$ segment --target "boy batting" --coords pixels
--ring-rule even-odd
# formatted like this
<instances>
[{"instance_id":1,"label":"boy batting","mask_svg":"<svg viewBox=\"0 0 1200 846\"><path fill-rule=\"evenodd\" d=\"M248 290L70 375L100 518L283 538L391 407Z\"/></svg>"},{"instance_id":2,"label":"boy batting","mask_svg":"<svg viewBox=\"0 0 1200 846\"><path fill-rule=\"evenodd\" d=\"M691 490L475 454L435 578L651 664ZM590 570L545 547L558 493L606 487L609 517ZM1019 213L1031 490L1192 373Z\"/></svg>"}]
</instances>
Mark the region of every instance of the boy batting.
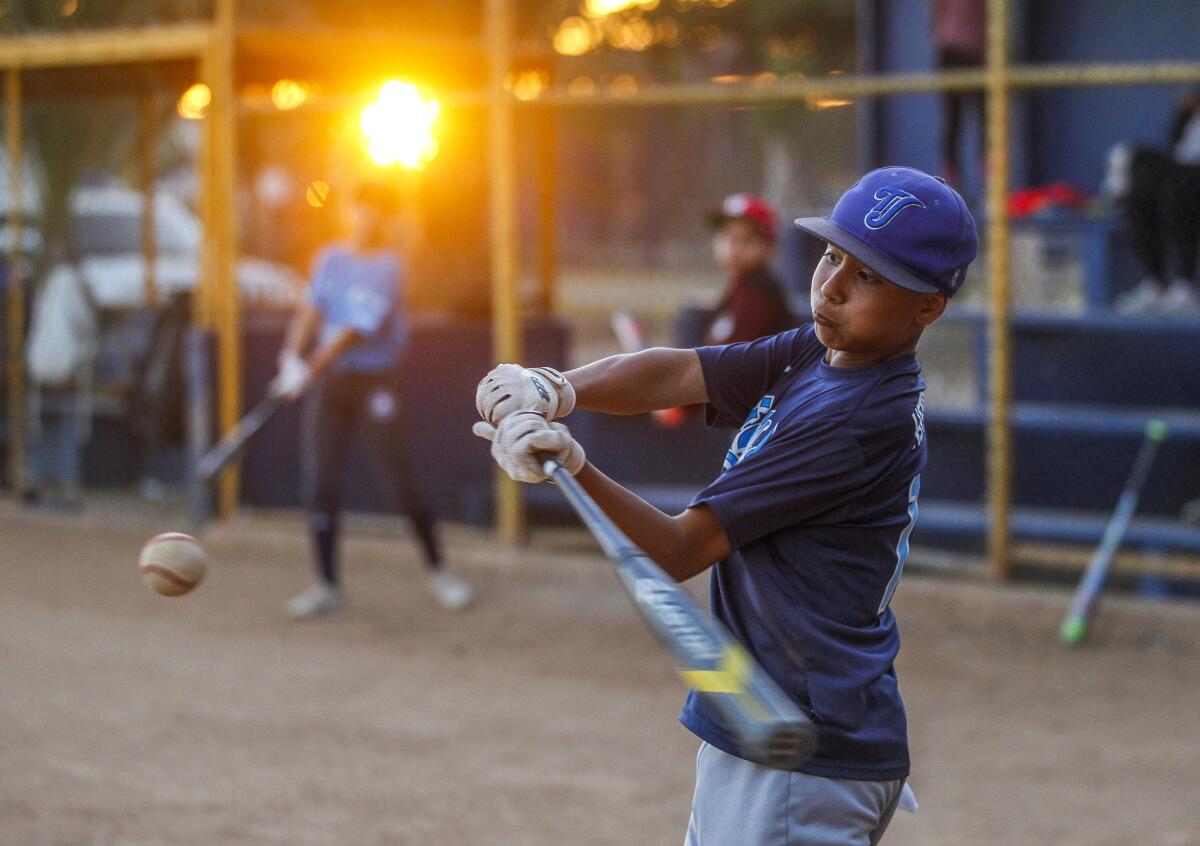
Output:
<instances>
[{"instance_id":1,"label":"boy batting","mask_svg":"<svg viewBox=\"0 0 1200 846\"><path fill-rule=\"evenodd\" d=\"M813 324L750 342L693 349L658 349L608 358L563 374L505 364L488 373L477 390L478 434L491 440L493 458L513 479L533 483L545 480L541 457L555 456L620 529L668 573L682 581L711 567L711 610L754 659L809 716L817 727L817 752L791 772L753 764L701 694L689 693L680 721L701 739L687 846L867 846L879 841L901 799L909 769L906 720L894 668L900 640L890 601L905 564L926 457L923 390L917 343L959 289L977 248L976 224L961 197L942 180L911 168L890 167L870 172L844 194L827 217L797 220L796 225L828 243L811 281ZM577 407L619 415L689 404L705 404L708 422L738 426L718 477L677 516L659 511L595 469L564 425L550 422Z\"/></svg>"},{"instance_id":2,"label":"boy batting","mask_svg":"<svg viewBox=\"0 0 1200 846\"><path fill-rule=\"evenodd\" d=\"M389 224L399 204L394 189L381 183L366 183L357 190L349 213L350 239L327 247L317 257L308 297L292 319L279 359L279 372L270 390L289 403L307 394L302 422L303 492L315 564L315 584L287 602L286 611L294 619L314 619L340 613L346 604L338 560L341 502L341 472L353 438L363 437L381 466L392 493L410 519L423 551L427 587L439 604L452 611L465 607L471 599L471 587L444 568L434 520L408 465L399 370L407 338L403 293L403 267L389 247Z\"/></svg>"}]
</instances>

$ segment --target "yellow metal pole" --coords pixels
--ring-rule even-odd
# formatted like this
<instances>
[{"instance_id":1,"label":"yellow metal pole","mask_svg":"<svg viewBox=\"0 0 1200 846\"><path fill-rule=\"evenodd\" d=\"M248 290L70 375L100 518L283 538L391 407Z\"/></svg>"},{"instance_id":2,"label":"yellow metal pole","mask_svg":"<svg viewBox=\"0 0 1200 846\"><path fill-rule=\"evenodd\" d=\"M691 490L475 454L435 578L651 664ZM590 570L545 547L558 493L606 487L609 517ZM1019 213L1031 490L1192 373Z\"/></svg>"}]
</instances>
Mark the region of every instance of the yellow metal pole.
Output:
<instances>
[{"instance_id":1,"label":"yellow metal pole","mask_svg":"<svg viewBox=\"0 0 1200 846\"><path fill-rule=\"evenodd\" d=\"M1009 5L1007 0L988 0L987 181L989 317L988 509L989 513L988 558L989 574L996 579L1005 579L1010 573L1010 509L1012 493L1011 369L1012 363L1010 315L1010 241L1007 201L1010 179L1009 136L1010 79L1009 74Z\"/></svg>"},{"instance_id":2,"label":"yellow metal pole","mask_svg":"<svg viewBox=\"0 0 1200 846\"><path fill-rule=\"evenodd\" d=\"M19 497L24 491L26 447L25 437L26 421L24 354L24 283L21 277L21 247L23 232L21 160L22 156L22 98L20 72L14 69L5 73L5 107L6 147L9 166L10 234L12 241L10 246L6 304L7 314L8 447L8 477L11 490Z\"/></svg>"},{"instance_id":3,"label":"yellow metal pole","mask_svg":"<svg viewBox=\"0 0 1200 846\"><path fill-rule=\"evenodd\" d=\"M846 99L932 92L986 91L989 85L986 69L873 75L841 75L804 79L782 79L768 83L749 77L745 82L713 83L645 84L634 93L598 88L591 94L577 95L560 86L549 87L532 99L516 100L515 108L542 111L569 108L630 108L678 105L721 107L786 105L821 98ZM1152 63L1123 63L1010 66L1008 76L1010 91L1029 88L1128 85L1200 84L1200 62L1156 62ZM328 94L310 96L299 110L310 112L342 112L361 107L361 99L358 95ZM490 97L486 90L439 91L438 99L445 109L465 109L486 106ZM241 105L240 113L288 119L294 112L277 110L270 102ZM3 64L3 53L0 49L0 68Z\"/></svg>"},{"instance_id":4,"label":"yellow metal pole","mask_svg":"<svg viewBox=\"0 0 1200 846\"><path fill-rule=\"evenodd\" d=\"M147 63L191 59L205 50L210 39L210 27L203 23L138 27L117 27L69 32L12 35L0 38L0 68L48 68Z\"/></svg>"},{"instance_id":5,"label":"yellow metal pole","mask_svg":"<svg viewBox=\"0 0 1200 846\"><path fill-rule=\"evenodd\" d=\"M678 105L731 107L781 105L819 98L846 99L931 92L982 91L990 88L988 71L983 69L873 75L841 75L800 79L783 79L765 83L749 78L745 82L713 83L648 84L630 92L599 88L588 94L578 95L559 87L549 88L533 98L516 102L519 108L545 108L646 107ZM1126 63L1008 66L1007 84L1010 89L1109 85L1184 84L1200 82L1200 62L1160 62L1156 63ZM476 100L465 92L443 100L447 103L468 107Z\"/></svg>"},{"instance_id":6,"label":"yellow metal pole","mask_svg":"<svg viewBox=\"0 0 1200 846\"><path fill-rule=\"evenodd\" d=\"M200 141L195 165L198 184L198 213L203 225L204 239L201 250L199 277L192 304L192 314L193 326L210 332L214 325L212 300L215 260L213 253L213 200L212 155L213 141L210 121L206 116L200 123ZM206 83L214 77L211 50L202 56L198 66L199 81Z\"/></svg>"},{"instance_id":7,"label":"yellow metal pole","mask_svg":"<svg viewBox=\"0 0 1200 846\"><path fill-rule=\"evenodd\" d=\"M521 362L521 329L518 295L518 249L516 223L516 168L513 103L504 83L512 64L513 40L513 5L511 0L485 0L485 29L489 60L488 104L489 112L490 249L491 257L494 352L497 362ZM523 537L525 526L524 508L518 484L497 470L496 480L496 518L499 535L505 542L516 543Z\"/></svg>"},{"instance_id":8,"label":"yellow metal pole","mask_svg":"<svg viewBox=\"0 0 1200 846\"><path fill-rule=\"evenodd\" d=\"M156 217L157 152L158 132L157 101L152 91L143 95L141 102L140 152L143 187L142 246L144 269L143 285L146 305L151 308L158 306L158 293L156 276L157 242L155 221Z\"/></svg>"},{"instance_id":9,"label":"yellow metal pole","mask_svg":"<svg viewBox=\"0 0 1200 846\"><path fill-rule=\"evenodd\" d=\"M543 314L553 314L557 307L557 231L556 184L557 176L556 159L557 113L553 110L544 110L536 116L538 176L538 232L539 254L538 274L539 288L539 305Z\"/></svg>"},{"instance_id":10,"label":"yellow metal pole","mask_svg":"<svg viewBox=\"0 0 1200 846\"><path fill-rule=\"evenodd\" d=\"M241 416L242 370L239 317L239 294L236 277L237 252L235 219L236 207L236 101L234 89L234 25L236 10L235 0L218 0L211 52L211 79L212 99L209 113L211 148L209 152L212 183L210 216L214 263L212 296L213 316L217 332L218 380L218 427L223 436L235 427ZM230 518L236 509L239 478L237 466L230 466L221 474L218 484L218 516Z\"/></svg>"}]
</instances>

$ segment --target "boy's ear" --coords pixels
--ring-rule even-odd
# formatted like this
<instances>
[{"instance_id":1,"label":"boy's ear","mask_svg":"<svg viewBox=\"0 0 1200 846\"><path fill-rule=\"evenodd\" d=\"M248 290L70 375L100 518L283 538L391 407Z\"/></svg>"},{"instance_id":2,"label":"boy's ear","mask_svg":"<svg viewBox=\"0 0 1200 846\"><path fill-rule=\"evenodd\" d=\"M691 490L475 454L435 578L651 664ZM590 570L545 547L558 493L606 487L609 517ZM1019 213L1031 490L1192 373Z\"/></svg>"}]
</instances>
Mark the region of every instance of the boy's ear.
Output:
<instances>
[{"instance_id":1,"label":"boy's ear","mask_svg":"<svg viewBox=\"0 0 1200 846\"><path fill-rule=\"evenodd\" d=\"M929 326L942 316L948 304L948 300L945 294L941 292L929 294L920 294L916 314L916 321L923 326Z\"/></svg>"}]
</instances>

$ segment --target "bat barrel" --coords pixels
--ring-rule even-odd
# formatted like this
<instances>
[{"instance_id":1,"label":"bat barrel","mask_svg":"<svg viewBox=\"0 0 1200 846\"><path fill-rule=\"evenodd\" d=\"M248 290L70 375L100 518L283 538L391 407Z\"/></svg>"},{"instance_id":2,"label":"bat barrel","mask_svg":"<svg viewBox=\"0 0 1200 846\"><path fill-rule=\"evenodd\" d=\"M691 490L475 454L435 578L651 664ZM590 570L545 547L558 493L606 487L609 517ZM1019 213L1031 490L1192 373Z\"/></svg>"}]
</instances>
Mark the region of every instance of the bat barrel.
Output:
<instances>
[{"instance_id":1,"label":"bat barrel","mask_svg":"<svg viewBox=\"0 0 1200 846\"><path fill-rule=\"evenodd\" d=\"M549 459L543 466L615 565L620 581L656 637L671 652L680 678L713 706L738 742L740 755L750 761L778 769L794 769L815 751L817 731L807 716L719 623L700 610L671 578L617 528L574 478L557 462Z\"/></svg>"}]
</instances>

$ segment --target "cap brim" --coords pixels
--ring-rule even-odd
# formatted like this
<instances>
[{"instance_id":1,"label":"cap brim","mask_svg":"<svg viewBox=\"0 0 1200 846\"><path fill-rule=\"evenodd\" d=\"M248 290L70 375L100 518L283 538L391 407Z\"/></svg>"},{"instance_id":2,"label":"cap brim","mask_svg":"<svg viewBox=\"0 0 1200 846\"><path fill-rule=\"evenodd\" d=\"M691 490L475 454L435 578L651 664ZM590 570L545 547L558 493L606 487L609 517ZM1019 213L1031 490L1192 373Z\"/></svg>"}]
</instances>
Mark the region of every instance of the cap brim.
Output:
<instances>
[{"instance_id":1,"label":"cap brim","mask_svg":"<svg viewBox=\"0 0 1200 846\"><path fill-rule=\"evenodd\" d=\"M711 210L705 213L705 218L708 224L711 229L717 229L727 221L740 218L731 217L720 210Z\"/></svg>"},{"instance_id":2,"label":"cap brim","mask_svg":"<svg viewBox=\"0 0 1200 846\"><path fill-rule=\"evenodd\" d=\"M776 232L766 231L758 220L748 215L732 215L720 210L712 210L706 213L706 219L710 229L715 231L727 222L734 221L743 221L748 223L764 238L771 241L776 241Z\"/></svg>"},{"instance_id":3,"label":"cap brim","mask_svg":"<svg viewBox=\"0 0 1200 846\"><path fill-rule=\"evenodd\" d=\"M941 289L922 279L905 266L827 218L821 217L797 218L794 225L804 231L830 243L854 257L890 282L906 289L921 293L939 293Z\"/></svg>"}]
</instances>

